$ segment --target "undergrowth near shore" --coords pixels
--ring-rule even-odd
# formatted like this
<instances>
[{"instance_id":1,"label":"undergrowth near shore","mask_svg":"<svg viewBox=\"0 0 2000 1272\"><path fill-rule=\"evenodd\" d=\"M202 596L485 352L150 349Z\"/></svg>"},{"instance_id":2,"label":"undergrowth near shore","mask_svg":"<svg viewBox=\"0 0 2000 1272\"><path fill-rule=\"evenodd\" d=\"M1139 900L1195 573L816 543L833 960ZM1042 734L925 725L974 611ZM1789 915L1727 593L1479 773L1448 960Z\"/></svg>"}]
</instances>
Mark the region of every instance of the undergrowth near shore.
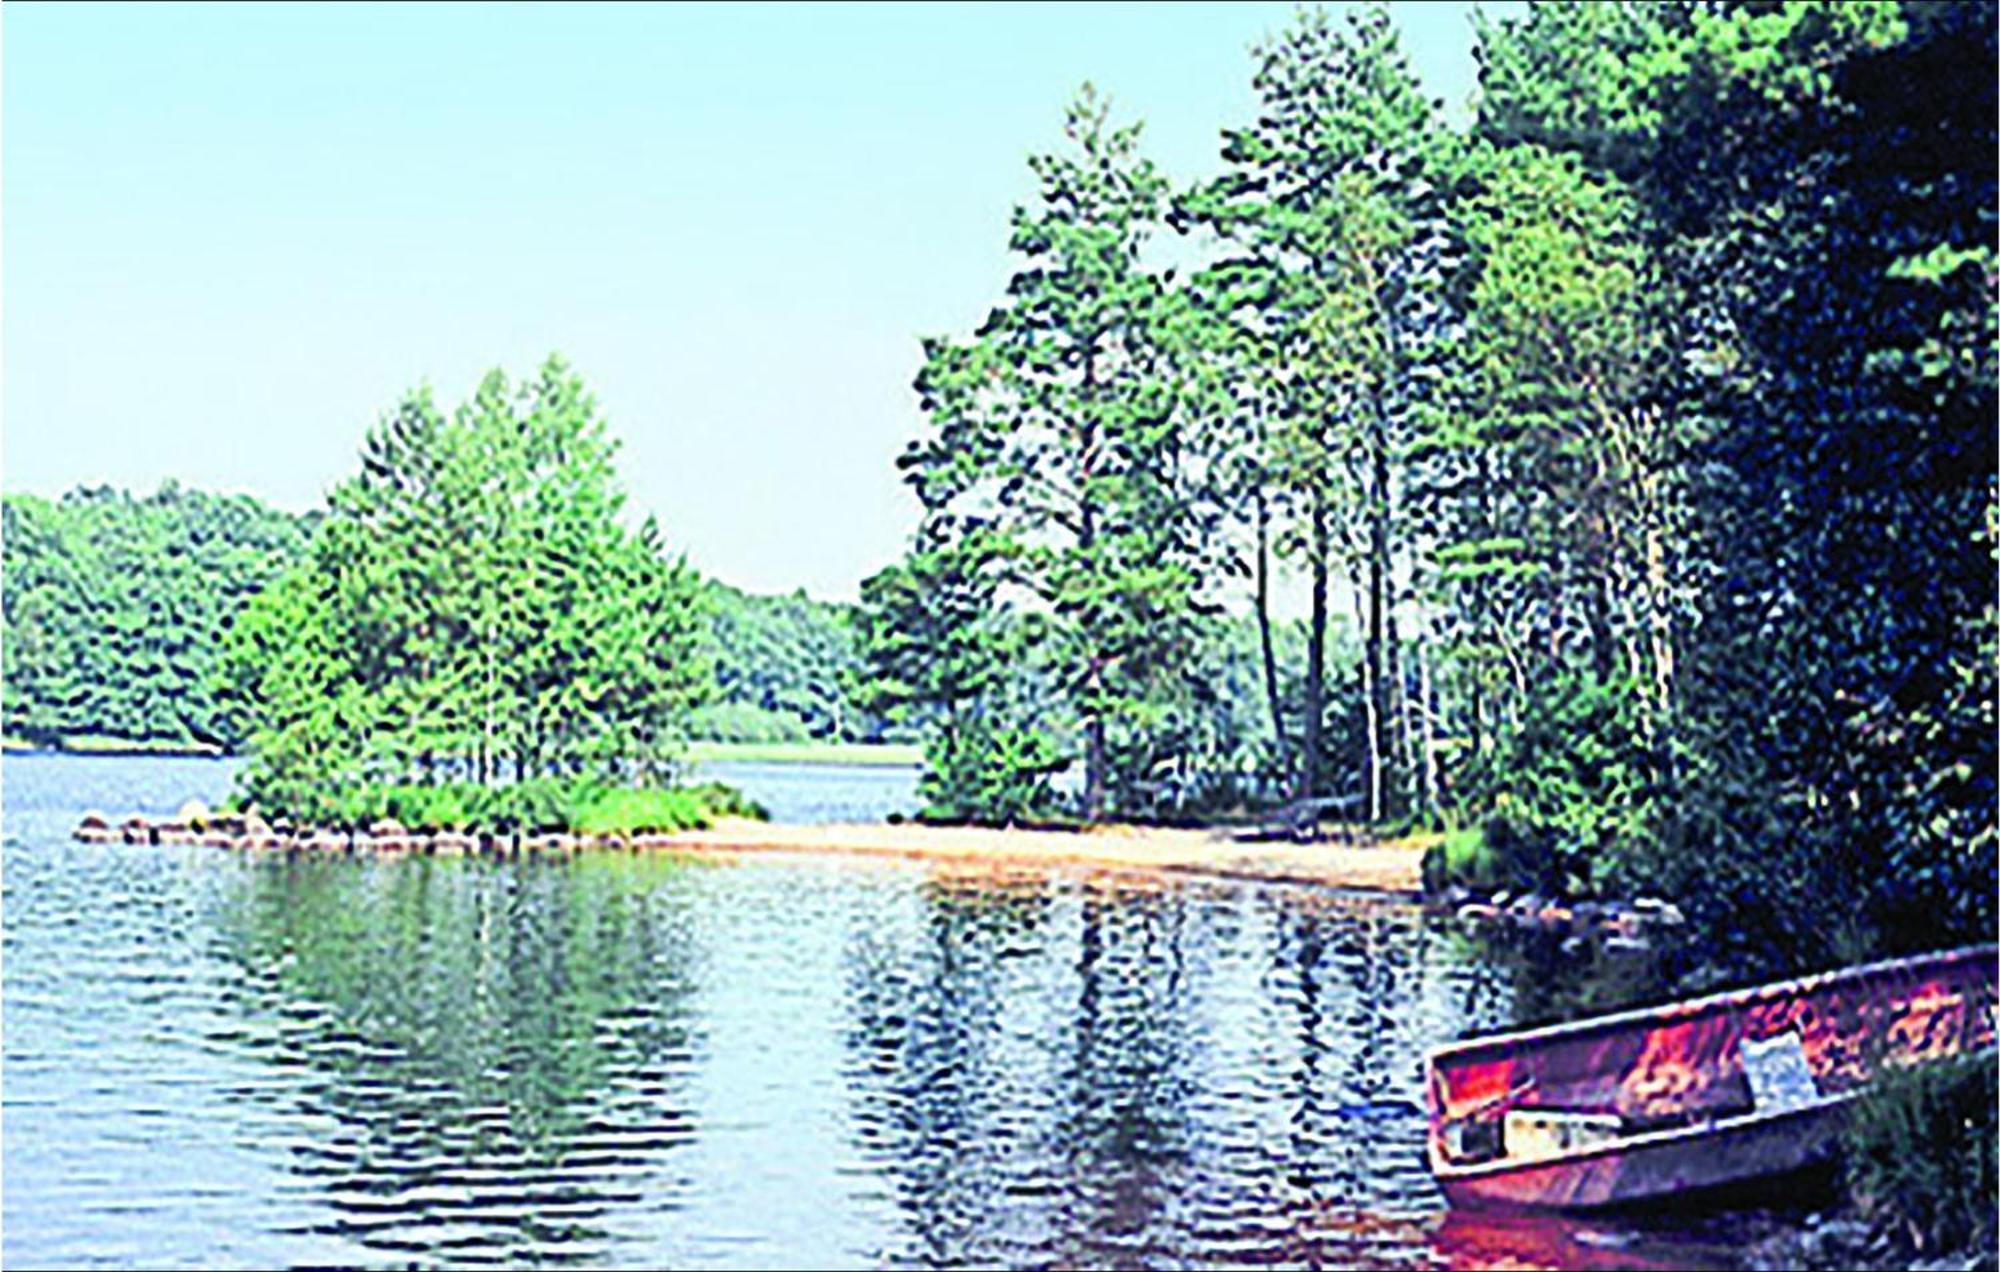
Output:
<instances>
[{"instance_id":1,"label":"undergrowth near shore","mask_svg":"<svg viewBox=\"0 0 2000 1272\"><path fill-rule=\"evenodd\" d=\"M329 792L302 789L280 805L258 809L267 817L286 817L303 824L364 828L387 818L416 830L559 831L603 835L706 828L720 817L766 818L765 810L732 787L716 782L669 788L624 788L596 783L543 779L498 788L469 784L364 784Z\"/></svg>"},{"instance_id":2,"label":"undergrowth near shore","mask_svg":"<svg viewBox=\"0 0 2000 1272\"><path fill-rule=\"evenodd\" d=\"M1961 1253L1993 1267L1996 1241L1996 1158L2000 1153L1996 1133L1996 1101L2000 1099L2000 1060L1990 1054L1885 1074L1853 1108L1847 1129L1846 1186L1862 1213L1922 1257Z\"/></svg>"}]
</instances>

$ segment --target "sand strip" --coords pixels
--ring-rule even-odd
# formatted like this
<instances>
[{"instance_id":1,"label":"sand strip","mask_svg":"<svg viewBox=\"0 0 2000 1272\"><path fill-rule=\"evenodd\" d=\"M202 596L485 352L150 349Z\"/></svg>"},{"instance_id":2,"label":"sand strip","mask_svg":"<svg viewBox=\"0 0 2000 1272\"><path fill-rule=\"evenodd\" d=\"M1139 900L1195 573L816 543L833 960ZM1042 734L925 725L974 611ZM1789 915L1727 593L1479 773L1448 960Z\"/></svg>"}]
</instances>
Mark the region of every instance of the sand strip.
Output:
<instances>
[{"instance_id":1,"label":"sand strip","mask_svg":"<svg viewBox=\"0 0 2000 1272\"><path fill-rule=\"evenodd\" d=\"M1182 873L1214 877L1306 883L1368 891L1416 894L1421 888L1421 849L1403 846L1337 843L1237 842L1227 832L1120 826L1077 831L1052 831L878 824L784 825L728 818L707 830L646 837L647 847L696 852L779 852L905 858L998 869L1079 868L1139 873Z\"/></svg>"}]
</instances>

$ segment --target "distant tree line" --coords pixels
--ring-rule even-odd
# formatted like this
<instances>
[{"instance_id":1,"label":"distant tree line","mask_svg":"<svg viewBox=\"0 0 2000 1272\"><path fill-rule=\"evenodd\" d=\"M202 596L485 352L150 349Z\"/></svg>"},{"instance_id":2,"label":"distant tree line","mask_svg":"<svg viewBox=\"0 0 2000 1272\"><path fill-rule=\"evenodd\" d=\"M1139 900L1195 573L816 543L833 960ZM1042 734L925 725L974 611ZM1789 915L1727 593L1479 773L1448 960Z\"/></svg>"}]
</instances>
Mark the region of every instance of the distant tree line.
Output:
<instances>
[{"instance_id":1,"label":"distant tree line","mask_svg":"<svg viewBox=\"0 0 2000 1272\"><path fill-rule=\"evenodd\" d=\"M865 585L862 625L880 711L930 720L928 795L935 815L983 820L1172 815L1236 800L1346 795L1372 824L1476 825L1519 885L1570 890L1653 887L1691 898L1746 956L1785 964L1993 931L1995 870L1995 44L1990 4L1544 4L1478 29L1479 91L1472 119L1453 127L1422 92L1386 12L1303 13L1252 58L1253 117L1223 133L1217 174L1177 188L1144 157L1138 132L1088 88L1067 111L1063 147L1030 160L1038 191L1012 218L1013 277L976 331L927 341L915 386L929 425L900 461L921 512L908 554ZM1274 579L1302 579L1301 621L1278 621Z\"/></svg>"},{"instance_id":2,"label":"distant tree line","mask_svg":"<svg viewBox=\"0 0 2000 1272\"><path fill-rule=\"evenodd\" d=\"M739 742L869 742L909 740L914 733L889 725L868 708L867 664L861 655L855 605L813 599L801 591L780 595L757 595L711 580L707 595L716 671L716 698L695 712L689 728L697 738Z\"/></svg>"},{"instance_id":3,"label":"distant tree line","mask_svg":"<svg viewBox=\"0 0 2000 1272\"><path fill-rule=\"evenodd\" d=\"M4 543L4 678L4 727L8 737L49 746L71 736L225 748L239 741L226 721L216 671L224 637L244 604L302 558L317 519L282 513L248 496L207 494L168 481L151 495L139 497L107 488L77 488L55 502L23 494L0 498L0 543Z\"/></svg>"},{"instance_id":4,"label":"distant tree line","mask_svg":"<svg viewBox=\"0 0 2000 1272\"><path fill-rule=\"evenodd\" d=\"M79 488L54 501L15 493L0 498L4 529L4 712L7 737L43 747L68 740L243 750L250 740L250 717L228 695L224 653L231 628L250 600L311 556L312 535L326 513L289 514L249 496L207 494L168 482L152 495L136 496L106 488ZM855 643L854 606L794 594L760 597L711 580L701 583L697 607L707 622L700 656L714 669L714 695L687 716L688 737L742 742L903 740L914 735L888 726L864 706L866 666Z\"/></svg>"}]
</instances>

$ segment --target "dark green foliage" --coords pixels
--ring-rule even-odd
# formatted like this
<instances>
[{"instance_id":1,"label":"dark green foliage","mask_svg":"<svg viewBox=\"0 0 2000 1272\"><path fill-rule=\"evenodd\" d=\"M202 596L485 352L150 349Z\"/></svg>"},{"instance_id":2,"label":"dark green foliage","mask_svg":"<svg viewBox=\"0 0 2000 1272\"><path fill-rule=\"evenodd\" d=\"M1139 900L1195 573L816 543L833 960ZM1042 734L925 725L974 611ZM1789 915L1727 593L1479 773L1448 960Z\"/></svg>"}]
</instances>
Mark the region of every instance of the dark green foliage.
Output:
<instances>
[{"instance_id":1,"label":"dark green foliage","mask_svg":"<svg viewBox=\"0 0 2000 1272\"><path fill-rule=\"evenodd\" d=\"M282 513L246 496L225 496L187 490L170 481L142 499L106 488L74 490L57 502L19 494L0 499L0 536L4 536L5 726L7 735L51 746L67 736L229 746L241 740L240 726L217 697L216 681L225 635L243 604L303 557L314 520Z\"/></svg>"},{"instance_id":2,"label":"dark green foliage","mask_svg":"<svg viewBox=\"0 0 2000 1272\"><path fill-rule=\"evenodd\" d=\"M1058 808L1050 778L1067 763L1047 733L974 714L959 722L956 727L937 733L926 748L926 769L919 783L919 795L926 801L919 815L922 820L1000 825L1048 820Z\"/></svg>"},{"instance_id":3,"label":"dark green foliage","mask_svg":"<svg viewBox=\"0 0 2000 1272\"><path fill-rule=\"evenodd\" d=\"M1996 1190L2000 1190L2000 1126L1996 1126L1996 1106L2000 1106L2000 1061L1990 1054L1886 1074L1851 1109L1846 1132L1844 1169L1847 1188L1868 1216L1918 1256L1930 1257L1954 1253L1982 1256L1990 1266L1996 1242Z\"/></svg>"},{"instance_id":4,"label":"dark green foliage","mask_svg":"<svg viewBox=\"0 0 2000 1272\"><path fill-rule=\"evenodd\" d=\"M1607 768L1602 729L1589 729L1556 770L1614 772L1642 801L1612 813L1615 874L1684 897L1714 962L1775 971L1825 965L1863 949L1907 949L1990 937L1994 925L1995 51L1990 5L1584 6L1546 4L1482 32L1481 159L1460 191L1460 207L1502 217L1497 238L1468 221L1467 333L1500 374L1467 384L1493 403L1462 436L1496 478L1562 416L1563 394L1622 383L1600 435L1643 457L1557 494L1559 540L1497 498L1466 524L1492 542L1452 556L1458 598L1477 601L1493 636L1463 642L1486 666L1474 729L1489 797L1536 801L1551 750L1509 736L1567 716L1578 682L1530 660L1567 642L1508 615L1575 562L1614 581L1601 610L1561 605L1611 665L1639 690L1620 762ZM1567 257L1610 241L1582 215L1534 223L1587 185L1624 190L1623 240L1643 249L1644 303L1613 308L1565 305L1522 335L1587 317L1579 337L1609 339L1602 373L1548 361L1492 320L1561 296L1549 287L1495 293L1492 265L1545 232L1586 234ZM1567 800L1504 828L1561 856ZM1545 168L1532 199L1498 200L1494 161ZM1609 299L1600 268L1577 300ZM1594 547L1593 525L1626 530ZM1538 366L1562 372L1537 389Z\"/></svg>"},{"instance_id":5,"label":"dark green foliage","mask_svg":"<svg viewBox=\"0 0 2000 1272\"><path fill-rule=\"evenodd\" d=\"M1660 797L1640 723L1642 691L1627 679L1600 683L1589 674L1572 674L1538 692L1502 750L1473 764L1466 777L1473 807L1487 809L1487 835L1496 872L1511 888L1533 888L1546 893L1589 894L1620 882L1631 884L1635 869L1651 855Z\"/></svg>"},{"instance_id":6,"label":"dark green foliage","mask_svg":"<svg viewBox=\"0 0 2000 1272\"><path fill-rule=\"evenodd\" d=\"M855 606L813 600L802 592L775 596L752 595L719 583L708 584L718 701L697 711L690 724L691 733L702 738L739 742L825 741L862 742L892 740L881 721L855 701L862 689L863 661L857 642Z\"/></svg>"}]
</instances>

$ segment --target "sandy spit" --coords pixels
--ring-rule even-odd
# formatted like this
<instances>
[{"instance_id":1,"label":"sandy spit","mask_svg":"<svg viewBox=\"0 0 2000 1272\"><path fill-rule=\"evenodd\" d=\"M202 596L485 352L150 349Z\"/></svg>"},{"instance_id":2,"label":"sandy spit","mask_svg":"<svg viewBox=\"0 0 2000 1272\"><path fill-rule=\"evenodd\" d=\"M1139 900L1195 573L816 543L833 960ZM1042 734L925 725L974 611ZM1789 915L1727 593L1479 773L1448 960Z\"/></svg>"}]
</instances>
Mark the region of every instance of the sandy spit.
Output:
<instances>
[{"instance_id":1,"label":"sandy spit","mask_svg":"<svg viewBox=\"0 0 2000 1272\"><path fill-rule=\"evenodd\" d=\"M1403 846L1332 842L1314 844L1238 842L1222 831L1119 826L1070 831L944 827L909 824L784 825L726 818L707 830L646 837L647 846L674 851L729 853L779 852L917 859L977 870L1009 871L1066 868L1141 874L1175 874L1302 883L1376 892L1417 893L1421 886L1421 849Z\"/></svg>"}]
</instances>

